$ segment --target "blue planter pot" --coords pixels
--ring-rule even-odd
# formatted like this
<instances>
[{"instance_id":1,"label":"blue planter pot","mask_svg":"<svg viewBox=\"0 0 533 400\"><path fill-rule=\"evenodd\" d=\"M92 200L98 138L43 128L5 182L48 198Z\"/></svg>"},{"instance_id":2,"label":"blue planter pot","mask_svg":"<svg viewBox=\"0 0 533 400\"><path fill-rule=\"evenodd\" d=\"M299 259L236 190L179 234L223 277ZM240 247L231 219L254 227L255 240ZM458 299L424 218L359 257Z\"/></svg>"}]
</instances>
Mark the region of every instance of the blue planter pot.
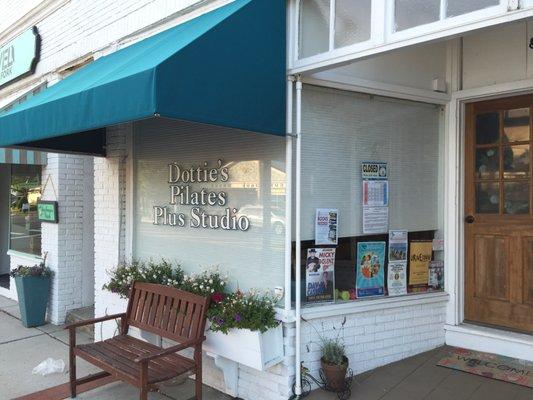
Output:
<instances>
[{"instance_id":1,"label":"blue planter pot","mask_svg":"<svg viewBox=\"0 0 533 400\"><path fill-rule=\"evenodd\" d=\"M40 326L45 324L46 310L48 304L50 288L50 277L37 277L31 276L29 277L15 277L20 312L23 325L28 328L33 327Z\"/></svg>"}]
</instances>

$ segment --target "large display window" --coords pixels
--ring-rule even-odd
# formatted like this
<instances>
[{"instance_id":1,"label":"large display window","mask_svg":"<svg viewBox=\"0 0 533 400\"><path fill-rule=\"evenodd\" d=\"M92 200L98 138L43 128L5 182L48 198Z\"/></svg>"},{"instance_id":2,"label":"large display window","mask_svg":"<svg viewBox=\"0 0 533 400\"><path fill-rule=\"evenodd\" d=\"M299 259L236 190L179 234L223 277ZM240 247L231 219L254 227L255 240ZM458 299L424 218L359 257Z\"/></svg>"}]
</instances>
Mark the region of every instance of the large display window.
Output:
<instances>
[{"instance_id":1,"label":"large display window","mask_svg":"<svg viewBox=\"0 0 533 400\"><path fill-rule=\"evenodd\" d=\"M37 211L37 204L41 197L41 166L37 165L12 165L11 170L10 201L10 250L33 255L41 256L41 223L38 218Z\"/></svg>"},{"instance_id":2,"label":"large display window","mask_svg":"<svg viewBox=\"0 0 533 400\"><path fill-rule=\"evenodd\" d=\"M136 123L134 130L134 207L133 258L159 260L163 258L180 264L187 273L195 273L215 266L228 274L234 289L272 289L284 286L285 190L285 141L280 137L194 123L158 119Z\"/></svg>"},{"instance_id":3,"label":"large display window","mask_svg":"<svg viewBox=\"0 0 533 400\"><path fill-rule=\"evenodd\" d=\"M442 123L443 111L441 106L305 85L303 90L302 143L301 233L302 237L301 250L302 301L308 305L407 295L413 293L424 293L444 290L442 190Z\"/></svg>"}]
</instances>

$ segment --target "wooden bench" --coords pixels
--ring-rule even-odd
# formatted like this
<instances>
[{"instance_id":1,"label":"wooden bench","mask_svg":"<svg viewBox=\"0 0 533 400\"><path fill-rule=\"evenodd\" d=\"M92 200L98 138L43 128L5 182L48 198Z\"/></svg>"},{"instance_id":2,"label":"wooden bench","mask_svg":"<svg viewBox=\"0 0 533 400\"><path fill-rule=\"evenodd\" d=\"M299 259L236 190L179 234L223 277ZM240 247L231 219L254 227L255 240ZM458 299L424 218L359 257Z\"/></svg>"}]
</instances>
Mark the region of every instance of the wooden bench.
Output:
<instances>
[{"instance_id":1,"label":"wooden bench","mask_svg":"<svg viewBox=\"0 0 533 400\"><path fill-rule=\"evenodd\" d=\"M202 398L202 343L205 339L204 334L209 298L204 297L163 285L135 282L132 287L126 312L71 324L67 326L69 330L70 348L69 354L70 368L70 384L71 398L76 397L76 386L110 375L140 388L140 400L146 400L150 389L155 389L157 384L187 372L195 372L195 392L197 400ZM82 345L76 345L76 327L97 323L120 318L119 335L103 341ZM164 348L151 344L128 335L130 325L179 343L173 347ZM103 372L79 379L76 378L76 356L81 358L100 368ZM176 353L187 348L194 348L194 359Z\"/></svg>"}]
</instances>

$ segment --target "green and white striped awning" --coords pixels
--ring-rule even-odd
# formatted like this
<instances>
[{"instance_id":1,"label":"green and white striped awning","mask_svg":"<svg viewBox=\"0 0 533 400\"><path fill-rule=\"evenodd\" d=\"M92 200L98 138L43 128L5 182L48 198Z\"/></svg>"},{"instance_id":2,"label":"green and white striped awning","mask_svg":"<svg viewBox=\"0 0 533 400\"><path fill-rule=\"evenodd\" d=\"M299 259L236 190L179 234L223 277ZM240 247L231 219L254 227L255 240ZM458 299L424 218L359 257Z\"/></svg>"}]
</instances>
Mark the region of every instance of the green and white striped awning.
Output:
<instances>
[{"instance_id":1,"label":"green and white striped awning","mask_svg":"<svg viewBox=\"0 0 533 400\"><path fill-rule=\"evenodd\" d=\"M0 163L5 164L22 164L41 165L45 165L47 161L47 153L36 151L31 151L18 149L14 149L0 148Z\"/></svg>"}]
</instances>

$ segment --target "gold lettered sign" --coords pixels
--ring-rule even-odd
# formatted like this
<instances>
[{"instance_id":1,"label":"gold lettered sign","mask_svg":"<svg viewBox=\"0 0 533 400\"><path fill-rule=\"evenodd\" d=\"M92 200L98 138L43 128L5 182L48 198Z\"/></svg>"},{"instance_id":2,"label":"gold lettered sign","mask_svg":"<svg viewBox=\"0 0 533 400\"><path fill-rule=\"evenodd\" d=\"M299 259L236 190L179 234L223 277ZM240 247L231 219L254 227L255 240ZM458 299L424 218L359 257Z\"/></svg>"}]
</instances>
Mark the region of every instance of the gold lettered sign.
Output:
<instances>
[{"instance_id":1,"label":"gold lettered sign","mask_svg":"<svg viewBox=\"0 0 533 400\"><path fill-rule=\"evenodd\" d=\"M37 204L38 217L39 221L44 222L54 223L58 223L58 203L55 201L42 201Z\"/></svg>"},{"instance_id":2,"label":"gold lettered sign","mask_svg":"<svg viewBox=\"0 0 533 400\"><path fill-rule=\"evenodd\" d=\"M432 259L432 241L413 241L410 243L409 268L409 285L427 285L429 276L429 264Z\"/></svg>"}]
</instances>

